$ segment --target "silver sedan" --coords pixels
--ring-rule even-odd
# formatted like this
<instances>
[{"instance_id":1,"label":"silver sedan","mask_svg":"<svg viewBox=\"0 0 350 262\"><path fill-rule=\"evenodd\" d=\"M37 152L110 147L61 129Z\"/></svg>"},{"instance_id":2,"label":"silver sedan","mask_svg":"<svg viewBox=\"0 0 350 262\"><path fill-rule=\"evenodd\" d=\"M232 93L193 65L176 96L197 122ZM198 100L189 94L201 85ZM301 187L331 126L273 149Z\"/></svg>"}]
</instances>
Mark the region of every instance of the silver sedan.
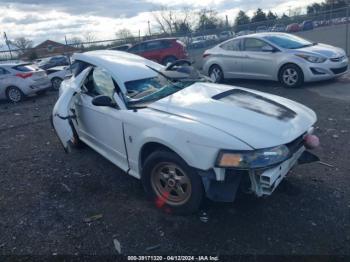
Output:
<instances>
[{"instance_id":1,"label":"silver sedan","mask_svg":"<svg viewBox=\"0 0 350 262\"><path fill-rule=\"evenodd\" d=\"M328 45L317 43L313 43L299 37L289 34L268 32L270 33L261 33L244 36L231 39L220 44L211 49L205 51L203 55L204 62L203 69L205 73L209 75L214 82L221 82L225 79L235 78L246 79L261 79L279 81L286 87L294 88L299 87L305 82L316 81L330 79L343 75L348 71L348 59L344 50Z\"/></svg>"}]
</instances>

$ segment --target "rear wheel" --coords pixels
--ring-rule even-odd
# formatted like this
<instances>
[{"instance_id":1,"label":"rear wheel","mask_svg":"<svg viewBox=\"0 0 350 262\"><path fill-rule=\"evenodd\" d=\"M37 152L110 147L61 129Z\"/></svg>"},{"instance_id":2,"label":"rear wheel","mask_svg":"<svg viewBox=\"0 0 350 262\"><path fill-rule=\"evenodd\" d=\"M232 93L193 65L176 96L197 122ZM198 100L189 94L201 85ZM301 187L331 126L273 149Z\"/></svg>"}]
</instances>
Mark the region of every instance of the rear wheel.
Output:
<instances>
[{"instance_id":1,"label":"rear wheel","mask_svg":"<svg viewBox=\"0 0 350 262\"><path fill-rule=\"evenodd\" d=\"M297 65L293 64L287 64L281 68L279 75L279 80L284 87L291 88L297 88L301 86L304 82L304 76L302 71Z\"/></svg>"},{"instance_id":2,"label":"rear wheel","mask_svg":"<svg viewBox=\"0 0 350 262\"><path fill-rule=\"evenodd\" d=\"M143 166L142 181L144 188L149 197L154 201L157 207L162 209L166 212L180 214L189 214L197 211L199 208L203 198L204 192L201 177L177 155L175 153L161 150L153 153L147 158Z\"/></svg>"},{"instance_id":3,"label":"rear wheel","mask_svg":"<svg viewBox=\"0 0 350 262\"><path fill-rule=\"evenodd\" d=\"M14 86L11 86L7 88L6 93L7 98L10 102L17 103L23 100L25 95L24 94L20 89Z\"/></svg>"},{"instance_id":4,"label":"rear wheel","mask_svg":"<svg viewBox=\"0 0 350 262\"><path fill-rule=\"evenodd\" d=\"M58 77L54 77L51 81L53 90L57 90L55 91L59 90L60 86L62 82L62 79Z\"/></svg>"},{"instance_id":5,"label":"rear wheel","mask_svg":"<svg viewBox=\"0 0 350 262\"><path fill-rule=\"evenodd\" d=\"M209 76L214 83L219 83L223 82L224 78L224 75L222 69L218 65L214 65L210 68L209 72Z\"/></svg>"}]
</instances>

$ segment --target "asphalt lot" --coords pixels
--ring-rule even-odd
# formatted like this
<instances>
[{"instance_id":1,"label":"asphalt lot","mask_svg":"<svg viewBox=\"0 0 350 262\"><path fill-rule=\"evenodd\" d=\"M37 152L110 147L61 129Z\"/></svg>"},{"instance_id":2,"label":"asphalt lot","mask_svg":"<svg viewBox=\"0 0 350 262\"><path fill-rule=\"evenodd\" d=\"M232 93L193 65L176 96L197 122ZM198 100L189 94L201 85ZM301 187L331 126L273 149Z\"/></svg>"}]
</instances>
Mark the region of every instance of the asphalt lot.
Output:
<instances>
[{"instance_id":1,"label":"asphalt lot","mask_svg":"<svg viewBox=\"0 0 350 262\"><path fill-rule=\"evenodd\" d=\"M39 255L68 254L108 255L117 253L113 243L114 238L120 242L122 254L320 254L350 254L350 167L349 162L350 146L350 74L339 80L310 84L300 89L283 89L277 83L266 81L232 81L227 84L243 86L284 96L310 106L318 115L317 132L321 140L321 146L316 152L323 161L332 166L327 166L316 163L297 167L270 198L258 199L248 195L231 204L221 204L208 201L202 206L208 217L207 223L201 220L202 213L184 217L167 215L156 209L153 204L146 200L140 182L126 175L116 167L89 148L85 148L66 154L51 127L49 117L57 95L54 91L44 96L31 98L20 104L0 103L0 254L34 254Z\"/></svg>"}]
</instances>

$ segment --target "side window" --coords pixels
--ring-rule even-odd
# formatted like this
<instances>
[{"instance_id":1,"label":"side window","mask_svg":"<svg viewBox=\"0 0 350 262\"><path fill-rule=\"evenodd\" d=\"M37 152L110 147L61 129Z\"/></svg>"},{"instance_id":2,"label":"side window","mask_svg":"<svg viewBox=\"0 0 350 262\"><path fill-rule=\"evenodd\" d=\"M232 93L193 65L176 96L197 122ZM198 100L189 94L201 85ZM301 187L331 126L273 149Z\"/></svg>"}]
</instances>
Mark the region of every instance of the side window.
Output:
<instances>
[{"instance_id":1,"label":"side window","mask_svg":"<svg viewBox=\"0 0 350 262\"><path fill-rule=\"evenodd\" d=\"M0 68L0 75L4 75L10 73L8 71L2 68Z\"/></svg>"},{"instance_id":2,"label":"side window","mask_svg":"<svg viewBox=\"0 0 350 262\"><path fill-rule=\"evenodd\" d=\"M240 51L240 45L241 41L239 40L233 40L229 41L221 45L220 47L225 50L232 51Z\"/></svg>"},{"instance_id":3,"label":"side window","mask_svg":"<svg viewBox=\"0 0 350 262\"><path fill-rule=\"evenodd\" d=\"M115 91L115 87L114 82L112 78L104 69L96 67L90 75L88 76L87 81L85 85L88 90L89 93L93 95L104 95L108 96L112 98Z\"/></svg>"},{"instance_id":4,"label":"side window","mask_svg":"<svg viewBox=\"0 0 350 262\"><path fill-rule=\"evenodd\" d=\"M146 47L147 51L149 51L156 50L161 48L161 42L159 41L154 41L152 42L148 42L147 45L147 49Z\"/></svg>"},{"instance_id":5,"label":"side window","mask_svg":"<svg viewBox=\"0 0 350 262\"><path fill-rule=\"evenodd\" d=\"M90 66L90 64L80 61L76 61L72 64L71 68L72 70L72 74L76 77L84 70L88 67Z\"/></svg>"},{"instance_id":6,"label":"side window","mask_svg":"<svg viewBox=\"0 0 350 262\"><path fill-rule=\"evenodd\" d=\"M248 38L244 39L244 51L251 51L260 52L264 46L268 45L267 43L261 40L253 38Z\"/></svg>"}]
</instances>

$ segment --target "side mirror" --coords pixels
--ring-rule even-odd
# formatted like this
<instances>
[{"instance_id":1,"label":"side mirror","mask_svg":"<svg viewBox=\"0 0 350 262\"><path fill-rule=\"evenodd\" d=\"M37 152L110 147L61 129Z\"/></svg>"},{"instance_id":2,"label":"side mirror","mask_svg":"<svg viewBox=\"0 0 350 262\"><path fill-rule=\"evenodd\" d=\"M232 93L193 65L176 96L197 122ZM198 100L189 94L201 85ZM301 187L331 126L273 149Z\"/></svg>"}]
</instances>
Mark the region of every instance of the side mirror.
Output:
<instances>
[{"instance_id":1,"label":"side mirror","mask_svg":"<svg viewBox=\"0 0 350 262\"><path fill-rule=\"evenodd\" d=\"M92 100L92 104L96 106L103 106L112 107L116 107L116 103L108 96L102 95L101 95L94 97Z\"/></svg>"},{"instance_id":2,"label":"side mirror","mask_svg":"<svg viewBox=\"0 0 350 262\"><path fill-rule=\"evenodd\" d=\"M262 47L262 51L265 52L275 52L275 50L272 46L268 45L266 45Z\"/></svg>"}]
</instances>

